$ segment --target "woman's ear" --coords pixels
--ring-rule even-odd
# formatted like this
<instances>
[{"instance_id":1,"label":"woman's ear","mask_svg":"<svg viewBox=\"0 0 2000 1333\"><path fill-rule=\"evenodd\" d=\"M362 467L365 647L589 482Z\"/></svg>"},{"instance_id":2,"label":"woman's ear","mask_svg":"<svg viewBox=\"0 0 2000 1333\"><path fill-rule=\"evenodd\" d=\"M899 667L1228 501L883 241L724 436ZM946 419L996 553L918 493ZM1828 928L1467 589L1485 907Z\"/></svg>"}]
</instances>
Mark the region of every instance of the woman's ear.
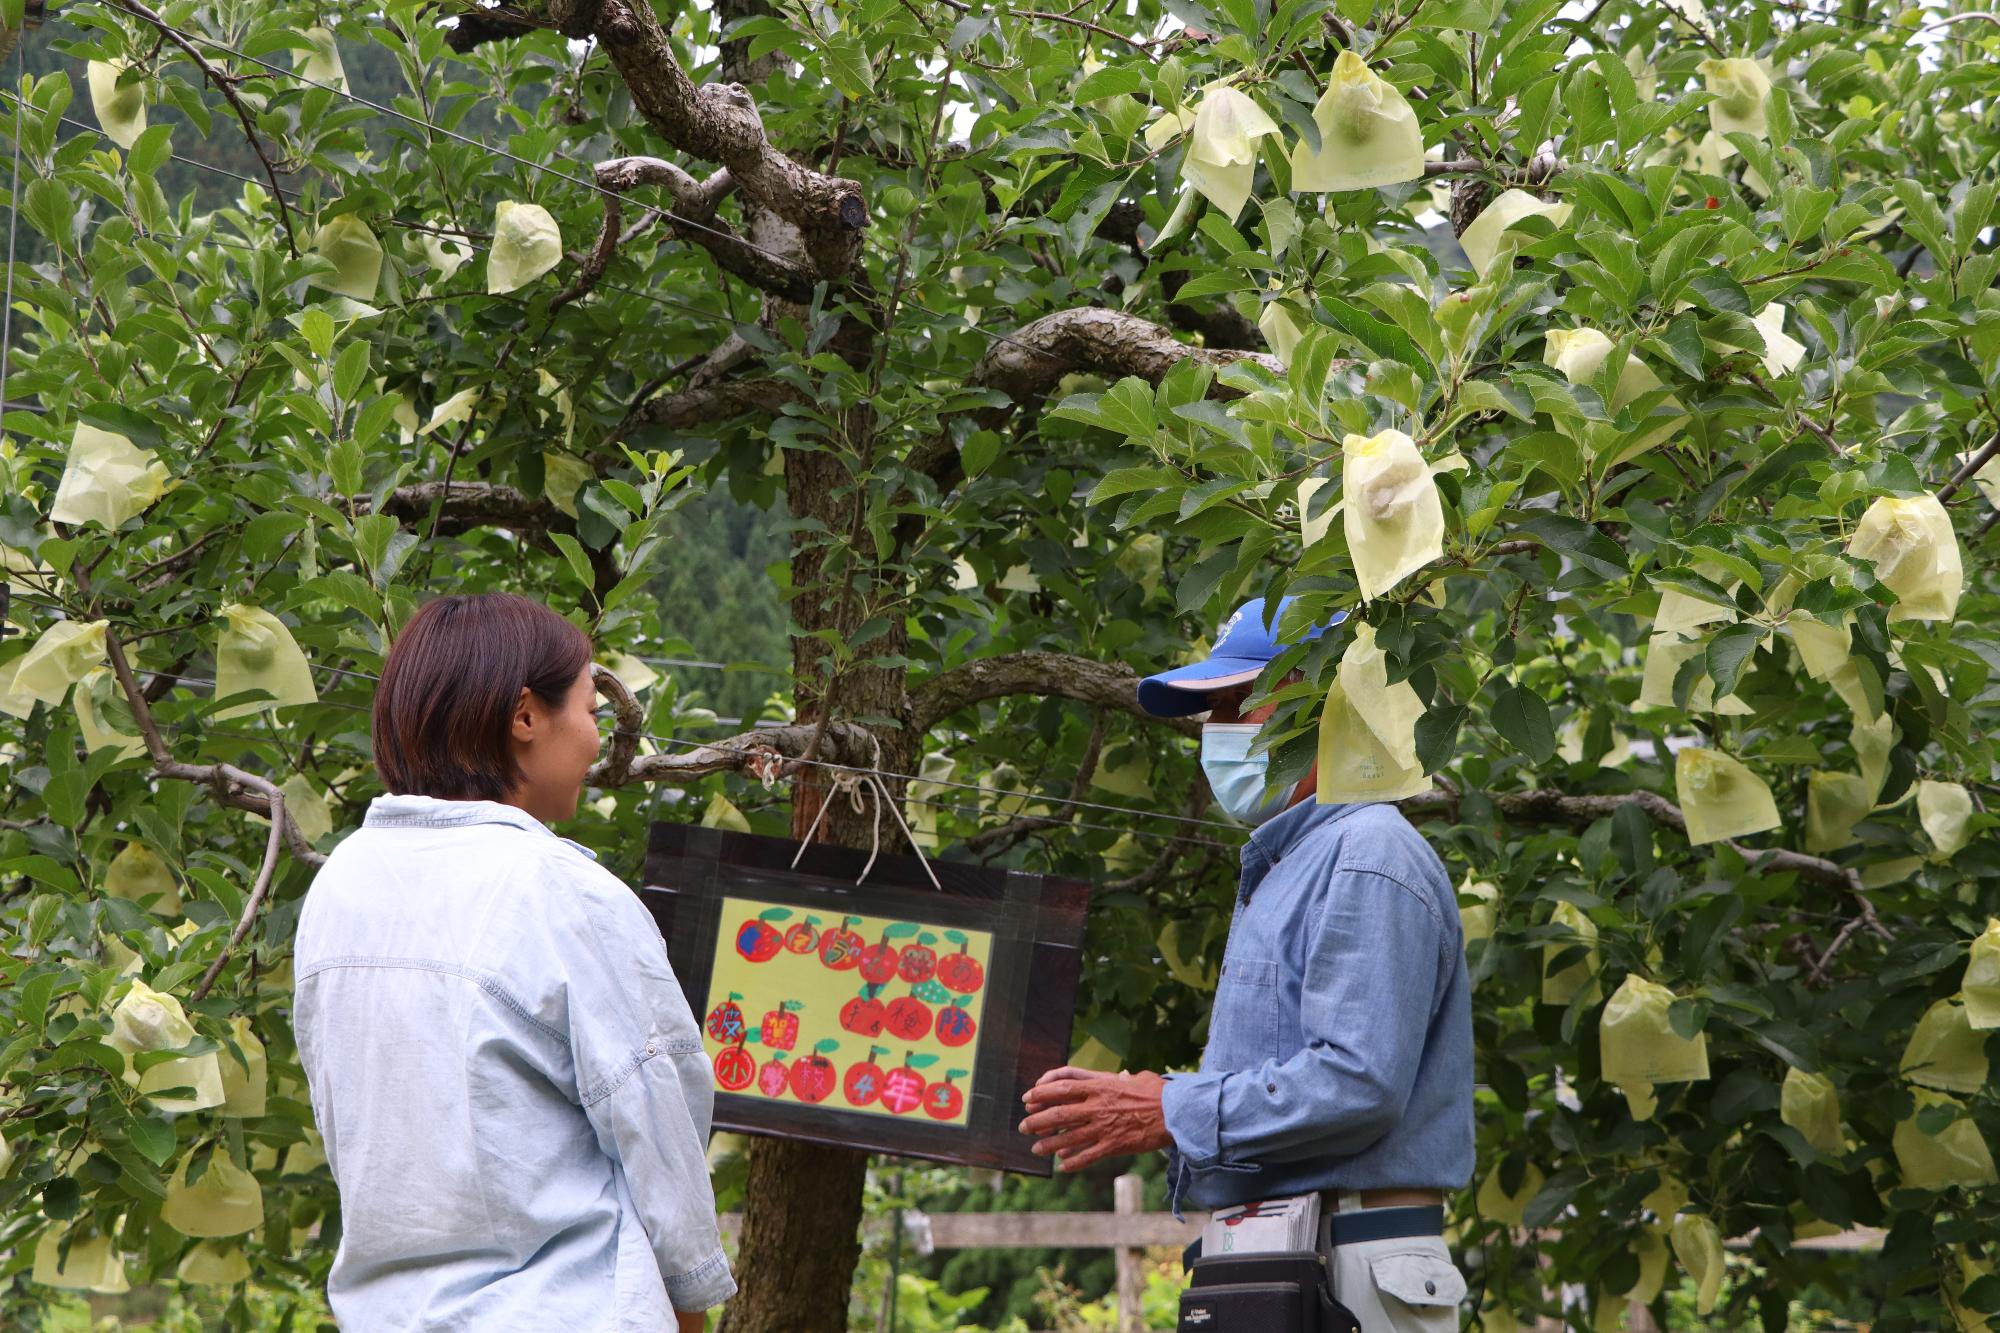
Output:
<instances>
[{"instance_id":1,"label":"woman's ear","mask_svg":"<svg viewBox=\"0 0 2000 1333\"><path fill-rule=\"evenodd\" d=\"M531 689L523 686L515 703L510 725L510 735L515 742L523 744L531 743L536 737L539 721L533 702L534 697Z\"/></svg>"}]
</instances>

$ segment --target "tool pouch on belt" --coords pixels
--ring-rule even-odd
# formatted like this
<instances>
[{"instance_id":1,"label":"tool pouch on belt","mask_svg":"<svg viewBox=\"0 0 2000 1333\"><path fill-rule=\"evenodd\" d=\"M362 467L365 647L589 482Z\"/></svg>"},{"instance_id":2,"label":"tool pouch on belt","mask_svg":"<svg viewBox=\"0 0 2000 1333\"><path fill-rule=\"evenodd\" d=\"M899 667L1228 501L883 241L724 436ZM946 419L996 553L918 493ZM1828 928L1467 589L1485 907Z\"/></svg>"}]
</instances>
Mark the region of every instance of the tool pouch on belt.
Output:
<instances>
[{"instance_id":1,"label":"tool pouch on belt","mask_svg":"<svg viewBox=\"0 0 2000 1333\"><path fill-rule=\"evenodd\" d=\"M1220 1255L1195 1259L1190 1269L1191 1285L1181 1296L1178 1333L1362 1333L1358 1319L1334 1299L1329 1290L1325 1265L1320 1255L1312 1250Z\"/></svg>"}]
</instances>

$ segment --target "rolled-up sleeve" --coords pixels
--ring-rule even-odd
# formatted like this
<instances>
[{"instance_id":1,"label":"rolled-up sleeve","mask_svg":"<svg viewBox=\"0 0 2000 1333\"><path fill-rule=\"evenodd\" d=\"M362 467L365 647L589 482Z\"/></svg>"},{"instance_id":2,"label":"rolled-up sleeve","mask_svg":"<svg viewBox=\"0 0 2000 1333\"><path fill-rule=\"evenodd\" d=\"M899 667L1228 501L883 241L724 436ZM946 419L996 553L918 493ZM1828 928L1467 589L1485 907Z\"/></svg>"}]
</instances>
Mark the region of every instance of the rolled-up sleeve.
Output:
<instances>
[{"instance_id":1,"label":"rolled-up sleeve","mask_svg":"<svg viewBox=\"0 0 2000 1333\"><path fill-rule=\"evenodd\" d=\"M1301 1022L1307 1045L1287 1059L1266 1061L1254 1070L1172 1075L1163 1092L1163 1112L1176 1151L1190 1167L1203 1170L1289 1161L1320 1154L1346 1156L1362 1151L1386 1134L1402 1114L1416 1077L1435 1000L1442 923L1427 898L1389 873L1345 868L1336 871L1319 920L1308 924L1309 949L1301 996Z\"/></svg>"},{"instance_id":2,"label":"rolled-up sleeve","mask_svg":"<svg viewBox=\"0 0 2000 1333\"><path fill-rule=\"evenodd\" d=\"M582 894L583 927L597 956L591 967L572 969L569 978L570 1027L580 1098L602 1150L620 1166L674 1309L686 1312L706 1310L730 1298L737 1289L722 1248L706 1154L713 1100L711 1075L686 998L671 970L658 929L637 898L614 881Z\"/></svg>"}]
</instances>

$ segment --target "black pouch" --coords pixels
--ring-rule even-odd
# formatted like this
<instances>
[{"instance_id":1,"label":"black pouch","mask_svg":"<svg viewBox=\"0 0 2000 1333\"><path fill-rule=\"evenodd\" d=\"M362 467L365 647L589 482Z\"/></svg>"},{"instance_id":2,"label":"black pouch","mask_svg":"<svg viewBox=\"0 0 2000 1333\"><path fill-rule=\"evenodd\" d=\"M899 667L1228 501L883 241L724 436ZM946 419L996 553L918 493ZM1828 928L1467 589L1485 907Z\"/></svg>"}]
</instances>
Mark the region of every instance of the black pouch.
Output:
<instances>
[{"instance_id":1,"label":"black pouch","mask_svg":"<svg viewBox=\"0 0 2000 1333\"><path fill-rule=\"evenodd\" d=\"M1324 1263L1315 1251L1216 1255L1196 1259L1190 1267L1191 1285L1181 1298L1178 1328L1181 1333L1362 1333L1357 1317L1334 1300L1328 1288Z\"/></svg>"}]
</instances>

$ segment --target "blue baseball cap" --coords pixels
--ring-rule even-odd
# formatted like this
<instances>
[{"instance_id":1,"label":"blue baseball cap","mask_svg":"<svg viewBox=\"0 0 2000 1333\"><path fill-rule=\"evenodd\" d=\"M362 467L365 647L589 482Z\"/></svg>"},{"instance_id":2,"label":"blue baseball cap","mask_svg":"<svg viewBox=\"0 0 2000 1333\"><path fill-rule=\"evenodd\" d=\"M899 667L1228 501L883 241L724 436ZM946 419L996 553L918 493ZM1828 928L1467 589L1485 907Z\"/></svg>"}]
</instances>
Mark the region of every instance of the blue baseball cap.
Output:
<instances>
[{"instance_id":1,"label":"blue baseball cap","mask_svg":"<svg viewBox=\"0 0 2000 1333\"><path fill-rule=\"evenodd\" d=\"M1210 693L1253 681L1285 648L1311 641L1344 620L1346 612L1336 612L1326 624L1316 626L1287 642L1280 642L1274 629L1295 597L1283 597L1267 628L1266 598L1254 598L1238 608L1221 624L1209 656L1202 661L1146 677L1138 685L1138 702L1147 713L1161 717L1180 717L1207 711Z\"/></svg>"}]
</instances>

